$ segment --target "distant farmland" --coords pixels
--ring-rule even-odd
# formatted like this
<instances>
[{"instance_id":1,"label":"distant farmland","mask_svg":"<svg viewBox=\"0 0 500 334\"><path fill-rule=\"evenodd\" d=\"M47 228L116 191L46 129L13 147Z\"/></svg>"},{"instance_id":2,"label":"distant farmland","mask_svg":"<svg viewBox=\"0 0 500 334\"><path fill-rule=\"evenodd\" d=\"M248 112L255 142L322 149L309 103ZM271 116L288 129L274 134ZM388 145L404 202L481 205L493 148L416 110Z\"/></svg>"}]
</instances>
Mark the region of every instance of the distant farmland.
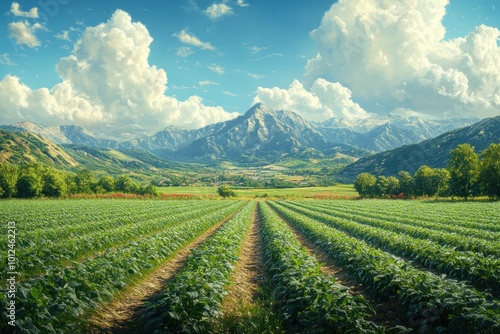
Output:
<instances>
[{"instance_id":1,"label":"distant farmland","mask_svg":"<svg viewBox=\"0 0 500 334\"><path fill-rule=\"evenodd\" d=\"M324 196L335 196L342 197L347 196L351 197L358 196L352 185L337 185L339 186L319 187L287 188L278 189L274 188L253 188L243 189L233 188L237 196L248 198L257 196L261 197L266 194L270 197L277 196L287 196L310 197L314 197L315 195ZM159 187L158 189L160 193L175 194L194 194L198 195L217 194L217 187Z\"/></svg>"}]
</instances>

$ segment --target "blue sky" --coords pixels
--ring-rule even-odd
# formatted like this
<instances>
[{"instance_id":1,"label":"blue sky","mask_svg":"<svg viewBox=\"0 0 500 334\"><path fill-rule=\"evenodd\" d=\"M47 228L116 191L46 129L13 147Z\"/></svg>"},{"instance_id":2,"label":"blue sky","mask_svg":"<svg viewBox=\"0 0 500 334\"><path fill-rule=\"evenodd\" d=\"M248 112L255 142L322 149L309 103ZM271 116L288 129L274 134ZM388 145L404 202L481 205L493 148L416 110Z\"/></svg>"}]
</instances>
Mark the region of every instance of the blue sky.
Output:
<instances>
[{"instance_id":1,"label":"blue sky","mask_svg":"<svg viewBox=\"0 0 500 334\"><path fill-rule=\"evenodd\" d=\"M418 7L409 9L435 25L446 30L445 36L435 36L436 49L453 40L457 43L448 51L455 56L445 56L420 48L413 52L425 54L419 63L434 62L424 69L390 54L402 48L400 44L389 45L384 59L397 59L384 65L385 73L398 72L397 66L423 72L417 77L396 78L388 74L379 88L390 92L369 93L364 81L377 77L377 72L365 74L375 68L381 69L381 63L366 67L374 53L368 42L362 44L346 63L339 54L349 44L357 48L356 40L371 39L378 33L383 39L387 27L376 22L382 11L394 11L400 35L411 34L411 25L398 24L405 21L403 11L386 8L368 11L369 29L374 29L370 35L339 36L339 27L321 20L325 17L339 17L349 24L350 17L363 16L367 4L383 3L379 0L353 0L341 2L318 0L216 0L132 1L126 0L90 1L63 0L21 1L0 3L0 79L9 95L27 99L24 103L0 103L0 123L29 120L50 125L77 123L112 137L144 135L168 124L193 127L231 118L238 113L243 113L257 100L278 108L291 108L310 120L319 121L331 117L358 119L391 112L420 114L435 117L432 106L421 103L428 91L437 92L436 108L442 108L444 117L459 116L491 116L500 101L500 92L493 87L481 88L481 94L487 97L477 101L470 100L479 94L472 85L479 74L473 68L462 69L459 64L445 64L459 56L466 60L469 51L460 41L481 25L495 29L500 29L500 0L467 0L439 0L436 9L430 0L417 0ZM113 20L108 27L100 29L100 34L107 34L113 29L124 30L138 38L132 43L140 43L149 35L153 40L143 45L140 54L134 51L135 45L124 51L127 56L148 61L140 69L116 68L124 76L142 71L140 82L154 82L158 96L151 96L142 89L129 94L138 98L127 98L127 81L138 83L134 78L109 78L114 70L108 68L105 76L94 73L92 78L107 82L107 87L118 87L104 96L82 79L91 72L76 73L83 64L98 67L82 50L78 55L74 48L88 29ZM111 44L91 45L93 41L87 40L80 49L100 48L97 53L114 55ZM120 128L111 130L91 123L97 119ZM491 41L494 30L483 29L476 34ZM500 64L493 62L491 83L498 78ZM105 99L111 97L125 99L119 107ZM140 22L146 30L136 27L126 30L126 21L133 24ZM500 58L498 50L488 49L498 63ZM334 97L333 102L321 96L321 91ZM446 15L440 20L440 8L446 9ZM417 45L424 37L413 36ZM464 80L469 86L465 89L460 88ZM412 87L412 93L405 92L404 87ZM157 102L160 95L170 99ZM352 77L341 69L353 71ZM103 58L102 62L110 66L110 61ZM437 82L428 84L429 76ZM135 127L122 125L137 122ZM415 19L414 25L424 24ZM144 121L138 116L143 112Z\"/></svg>"},{"instance_id":2,"label":"blue sky","mask_svg":"<svg viewBox=\"0 0 500 334\"><path fill-rule=\"evenodd\" d=\"M6 23L0 27L3 31L1 42L1 48L17 66L0 66L0 75L10 73L19 77L32 88L51 87L60 80L54 68L61 57L68 55L85 26L93 26L108 20L116 9L121 9L129 13L134 21L139 21L145 25L154 41L151 45L150 63L166 70L169 82L168 93L184 99L194 94L200 95L209 105L222 105L229 111L245 112L249 108L258 85L263 86L285 85L303 74L305 61L317 53L308 32L317 27L323 14L331 5L330 1L319 0L305 1L297 0L261 1L248 1L248 6L242 7L235 2L228 2L234 13L212 20L204 12L214 1L177 0L171 1L69 1L67 5L59 5L59 12L47 20L46 28L51 31L38 31L37 35L43 45L36 48L18 47L9 36ZM183 30L214 46L215 50L205 50L184 44L174 35ZM177 56L177 50L182 46L191 48L191 55L184 57ZM23 11L33 7L34 1L18 1ZM68 31L71 42L57 39L53 35L62 33ZM7 14L10 10L11 3L2 2L0 11ZM2 16L5 23L17 20L12 15ZM224 74L219 74L208 68L222 68ZM216 83L200 86L199 81Z\"/></svg>"}]
</instances>

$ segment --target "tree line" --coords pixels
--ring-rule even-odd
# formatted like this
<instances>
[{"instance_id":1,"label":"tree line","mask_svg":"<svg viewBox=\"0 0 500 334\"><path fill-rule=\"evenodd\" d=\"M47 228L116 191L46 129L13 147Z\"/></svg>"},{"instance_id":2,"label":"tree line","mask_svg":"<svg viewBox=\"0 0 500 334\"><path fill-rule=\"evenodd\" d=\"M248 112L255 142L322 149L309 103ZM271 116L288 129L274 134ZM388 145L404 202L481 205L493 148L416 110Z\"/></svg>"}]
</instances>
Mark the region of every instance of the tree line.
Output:
<instances>
[{"instance_id":1,"label":"tree line","mask_svg":"<svg viewBox=\"0 0 500 334\"><path fill-rule=\"evenodd\" d=\"M479 156L469 144L461 144L450 152L450 159L446 168L432 168L423 164L413 175L406 171L400 171L397 176L375 176L369 173L361 173L356 178L354 186L359 195L364 198L391 197L408 198L413 196L442 197L458 197L466 199L484 195L496 200L500 200L500 144L492 144Z\"/></svg>"},{"instance_id":2,"label":"tree line","mask_svg":"<svg viewBox=\"0 0 500 334\"><path fill-rule=\"evenodd\" d=\"M43 165L39 163L27 164L20 166L8 163L2 163L0 166L0 198L24 198L47 197L62 197L66 195L77 194L99 194L116 192L123 193L130 193L144 195L157 195L156 187L151 185L143 186L134 181L127 175L122 175L115 177L108 175L104 175L98 176L93 172L87 169L81 169L75 173L71 172L65 172L49 167Z\"/></svg>"}]
</instances>

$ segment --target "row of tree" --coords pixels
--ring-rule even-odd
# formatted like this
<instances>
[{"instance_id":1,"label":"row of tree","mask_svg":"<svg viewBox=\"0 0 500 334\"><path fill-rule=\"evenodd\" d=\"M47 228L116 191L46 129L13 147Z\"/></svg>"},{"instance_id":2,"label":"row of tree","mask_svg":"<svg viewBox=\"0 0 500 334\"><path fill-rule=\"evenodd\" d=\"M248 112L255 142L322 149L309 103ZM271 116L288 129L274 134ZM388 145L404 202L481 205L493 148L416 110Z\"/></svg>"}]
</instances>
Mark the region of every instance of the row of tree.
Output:
<instances>
[{"instance_id":1,"label":"row of tree","mask_svg":"<svg viewBox=\"0 0 500 334\"><path fill-rule=\"evenodd\" d=\"M446 168L431 168L425 165L420 167L413 176L406 171L399 171L398 177L390 176L382 176L376 177L368 173L362 173L357 176L354 186L361 197L398 197L424 196L460 197L466 200L470 197L485 195L492 199L500 199L500 144L492 144L479 156L469 144L461 144L450 152L450 159Z\"/></svg>"},{"instance_id":2,"label":"row of tree","mask_svg":"<svg viewBox=\"0 0 500 334\"><path fill-rule=\"evenodd\" d=\"M153 185L143 186L134 181L127 175L122 175L115 177L108 175L102 175L98 177L95 173L87 169L82 169L75 173L65 172L36 163L19 166L3 162L0 166L0 198L31 198L43 196L48 197L61 197L70 194L99 194L112 192L157 195L157 190Z\"/></svg>"}]
</instances>

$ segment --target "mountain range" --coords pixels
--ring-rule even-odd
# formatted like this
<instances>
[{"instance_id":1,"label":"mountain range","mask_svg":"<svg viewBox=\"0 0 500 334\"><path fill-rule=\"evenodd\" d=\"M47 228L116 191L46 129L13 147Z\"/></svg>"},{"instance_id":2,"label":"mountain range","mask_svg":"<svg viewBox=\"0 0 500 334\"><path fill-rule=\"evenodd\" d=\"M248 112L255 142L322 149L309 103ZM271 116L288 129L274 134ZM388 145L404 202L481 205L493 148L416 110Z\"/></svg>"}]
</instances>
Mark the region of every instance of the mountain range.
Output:
<instances>
[{"instance_id":1,"label":"mountain range","mask_svg":"<svg viewBox=\"0 0 500 334\"><path fill-rule=\"evenodd\" d=\"M256 145L264 148L268 145L274 146L273 140L279 141L281 149L286 149L286 141L292 141L288 143L288 149L300 147L323 148L329 145L324 142L344 144L368 151L379 152L422 141L436 136L448 131L473 124L480 119L471 119L457 118L444 121L436 121L424 120L418 117L386 116L375 119L360 120L349 123L333 118L314 124L308 122L294 112L272 110L259 103L248 110L245 114L230 121L212 124L199 129L189 130L171 126L151 136L128 140L122 142L97 137L89 131L79 126L73 125L53 126L45 127L28 122L0 126L4 129L14 131L26 131L43 136L58 144L72 144L103 148L128 149L143 149L163 157L192 159L193 157L218 155L222 158L249 153L249 148ZM204 147L207 151L201 153L200 146ZM241 144L247 148L242 151ZM178 156L171 153L179 151ZM235 146L232 150L231 145Z\"/></svg>"},{"instance_id":2,"label":"mountain range","mask_svg":"<svg viewBox=\"0 0 500 334\"><path fill-rule=\"evenodd\" d=\"M342 161L358 161L346 167L340 176L350 181L358 172L367 171L384 174L392 174L402 169L412 172L424 161L431 166L441 166L446 158L446 151L452 144L466 142L476 143L477 149L484 149L487 141L498 141L498 130L489 124L496 119L487 119L473 125L473 130L468 127L446 133L449 128L456 129L474 121L473 119L456 119L444 121L431 121L412 116L408 117L396 116L384 117L379 120L359 120L351 126L333 118L319 124L311 124L293 111L271 110L259 102L241 116L229 121L213 124L199 129L189 130L173 127L169 127L151 136L123 141L117 141L98 137L80 126L72 125L45 127L27 122L1 126L4 130L3 137L7 131L29 133L46 144L50 141L54 149L45 151L54 151L57 146L75 160L85 164L95 164L101 157L105 163L100 168L114 167L117 157L125 157L125 168L132 167L144 170L151 168L174 168L186 163L198 163L215 166L226 161L246 166L259 166L294 159L326 159L334 157L343 157ZM4 159L9 155L2 147ZM427 140L436 134L440 135L435 139Z\"/></svg>"},{"instance_id":3,"label":"mountain range","mask_svg":"<svg viewBox=\"0 0 500 334\"><path fill-rule=\"evenodd\" d=\"M377 175L397 175L398 172L404 170L413 174L420 166L425 165L435 168L445 168L450 156L450 151L460 144L467 143L474 147L476 152L480 153L484 150L492 143L500 143L500 116L497 117L484 119L470 126L447 132L431 139L426 140L416 144L403 146L395 149L364 157L345 167L339 175L346 180L352 181L359 173L368 172Z\"/></svg>"}]
</instances>

